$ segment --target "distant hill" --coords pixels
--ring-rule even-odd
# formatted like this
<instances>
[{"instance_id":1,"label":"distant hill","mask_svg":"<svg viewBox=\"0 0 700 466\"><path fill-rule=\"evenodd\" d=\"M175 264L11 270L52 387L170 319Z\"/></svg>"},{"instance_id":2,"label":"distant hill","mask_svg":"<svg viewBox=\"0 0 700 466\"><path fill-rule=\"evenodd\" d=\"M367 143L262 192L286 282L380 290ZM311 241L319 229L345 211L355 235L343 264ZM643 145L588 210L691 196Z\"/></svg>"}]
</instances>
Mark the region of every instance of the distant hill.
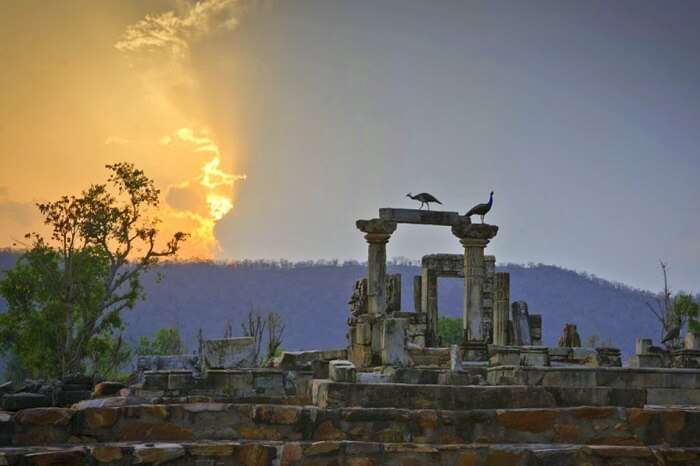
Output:
<instances>
[{"instance_id":1,"label":"distant hill","mask_svg":"<svg viewBox=\"0 0 700 466\"><path fill-rule=\"evenodd\" d=\"M195 348L197 328L202 327L206 337L221 337L226 319L231 321L238 331L251 305L281 313L286 325L283 347L287 349L306 349L345 346L347 304L353 282L366 273L366 267L357 263L284 263L242 262L231 264L195 262L166 264L160 267L163 278L158 284L154 272L144 278L148 297L127 314L129 340L136 341L141 335L151 335L161 327L179 327L190 350ZM526 300L531 313L540 313L543 317L543 335L545 344L555 345L565 323L577 323L582 340L593 334L611 341L628 355L633 351L635 337L641 336L657 338L657 326L645 303L653 298L650 293L554 266L501 264L497 270L511 273L511 300ZM462 305L462 284L460 279L442 279L439 283L439 308L442 315L460 316ZM403 309L413 311L412 277L419 273L419 266L391 264L389 270L403 276ZM17 257L16 253L0 252L0 271L11 267Z\"/></svg>"}]
</instances>

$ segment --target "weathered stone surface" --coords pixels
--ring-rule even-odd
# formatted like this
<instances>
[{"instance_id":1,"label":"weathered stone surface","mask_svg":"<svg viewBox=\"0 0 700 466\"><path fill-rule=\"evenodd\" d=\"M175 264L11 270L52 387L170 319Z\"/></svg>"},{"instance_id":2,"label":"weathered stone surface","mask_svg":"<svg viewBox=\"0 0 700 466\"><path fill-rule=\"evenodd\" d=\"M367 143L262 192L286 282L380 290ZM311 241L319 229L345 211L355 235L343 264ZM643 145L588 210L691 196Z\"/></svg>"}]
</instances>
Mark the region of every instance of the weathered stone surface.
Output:
<instances>
[{"instance_id":1,"label":"weathered stone surface","mask_svg":"<svg viewBox=\"0 0 700 466\"><path fill-rule=\"evenodd\" d=\"M91 453L92 455L98 463L110 463L120 461L123 457L122 449L118 446L104 445L98 445L90 448Z\"/></svg>"},{"instance_id":2,"label":"weathered stone surface","mask_svg":"<svg viewBox=\"0 0 700 466\"><path fill-rule=\"evenodd\" d=\"M75 466L88 465L86 451L82 448L69 448L69 449L57 451L50 451L26 454L26 458L28 463L34 466L57 466L66 465Z\"/></svg>"},{"instance_id":3,"label":"weathered stone surface","mask_svg":"<svg viewBox=\"0 0 700 466\"><path fill-rule=\"evenodd\" d=\"M193 437L192 429L183 427L176 424L165 422L152 422L137 420L127 420L120 423L118 427L120 441L174 441L191 440Z\"/></svg>"},{"instance_id":4,"label":"weathered stone surface","mask_svg":"<svg viewBox=\"0 0 700 466\"><path fill-rule=\"evenodd\" d=\"M50 406L51 402L45 395L37 393L18 393L14 394L5 394L2 398L2 409L10 411L15 411L24 409L46 407Z\"/></svg>"},{"instance_id":5,"label":"weathered stone surface","mask_svg":"<svg viewBox=\"0 0 700 466\"><path fill-rule=\"evenodd\" d=\"M94 386L94 390L92 394L94 398L113 396L119 394L120 390L126 388L126 385L120 382L104 381L106 382L101 382Z\"/></svg>"},{"instance_id":6,"label":"weathered stone surface","mask_svg":"<svg viewBox=\"0 0 700 466\"><path fill-rule=\"evenodd\" d=\"M558 342L558 347L581 347L581 340L579 335L577 331L576 325L572 324L566 324L562 334Z\"/></svg>"},{"instance_id":7,"label":"weathered stone surface","mask_svg":"<svg viewBox=\"0 0 700 466\"><path fill-rule=\"evenodd\" d=\"M586 365L594 367L622 367L621 358L621 351L617 348L596 348L596 352L586 359Z\"/></svg>"},{"instance_id":8,"label":"weathered stone surface","mask_svg":"<svg viewBox=\"0 0 700 466\"><path fill-rule=\"evenodd\" d=\"M496 418L497 422L507 428L517 430L538 433L554 428L554 422L560 414L555 410L529 410L525 411L513 410L509 411L502 411L498 412Z\"/></svg>"},{"instance_id":9,"label":"weathered stone surface","mask_svg":"<svg viewBox=\"0 0 700 466\"><path fill-rule=\"evenodd\" d=\"M147 371L173 371L178 370L199 371L199 357L196 355L189 354L187 355L167 355L163 356L159 355L137 356L137 370L138 382L143 383L143 373Z\"/></svg>"},{"instance_id":10,"label":"weathered stone surface","mask_svg":"<svg viewBox=\"0 0 700 466\"><path fill-rule=\"evenodd\" d=\"M253 337L239 337L233 338L207 340L204 341L202 358L205 366L212 369L231 369L253 367L257 365L255 350L255 341Z\"/></svg>"},{"instance_id":11,"label":"weathered stone surface","mask_svg":"<svg viewBox=\"0 0 700 466\"><path fill-rule=\"evenodd\" d=\"M398 223L451 226L464 221L467 218L460 216L457 212L441 211L431 211L419 209L381 208L380 208L379 211L379 218L383 220Z\"/></svg>"},{"instance_id":12,"label":"weathered stone surface","mask_svg":"<svg viewBox=\"0 0 700 466\"><path fill-rule=\"evenodd\" d=\"M34 408L32 409L25 409L18 412L15 418L16 422L21 425L44 426L54 425L59 426L69 424L73 414L72 410L64 408Z\"/></svg>"},{"instance_id":13,"label":"weathered stone surface","mask_svg":"<svg viewBox=\"0 0 700 466\"><path fill-rule=\"evenodd\" d=\"M356 382L356 370L354 364L347 360L333 360L329 362L329 377L331 381L338 382L345 382L352 383Z\"/></svg>"},{"instance_id":14,"label":"weathered stone surface","mask_svg":"<svg viewBox=\"0 0 700 466\"><path fill-rule=\"evenodd\" d=\"M390 318L388 317L383 319L382 323L381 342L381 358L383 364L398 367L403 367L413 364L407 351L407 332L410 320L402 318Z\"/></svg>"},{"instance_id":15,"label":"weathered stone surface","mask_svg":"<svg viewBox=\"0 0 700 466\"><path fill-rule=\"evenodd\" d=\"M310 370L313 361L328 361L338 359L347 359L347 349L332 349L330 350L289 351L285 351L282 356L279 366L280 369L289 370Z\"/></svg>"},{"instance_id":16,"label":"weathered stone surface","mask_svg":"<svg viewBox=\"0 0 700 466\"><path fill-rule=\"evenodd\" d=\"M512 304L512 318L514 333L514 339L513 344L516 346L520 346L531 345L529 322L529 316L527 303L523 301L517 301Z\"/></svg>"},{"instance_id":17,"label":"weathered stone surface","mask_svg":"<svg viewBox=\"0 0 700 466\"><path fill-rule=\"evenodd\" d=\"M489 347L489 362L491 366L497 366L510 365L515 366L520 365L521 352L520 347L508 346L499 346L493 345Z\"/></svg>"},{"instance_id":18,"label":"weathered stone surface","mask_svg":"<svg viewBox=\"0 0 700 466\"><path fill-rule=\"evenodd\" d=\"M520 364L524 366L530 366L541 367L550 365L549 355L547 347L528 346L521 348L520 357L521 355Z\"/></svg>"},{"instance_id":19,"label":"weathered stone surface","mask_svg":"<svg viewBox=\"0 0 700 466\"><path fill-rule=\"evenodd\" d=\"M83 410L84 419L88 427L93 429L108 428L113 426L119 418L121 412L116 408L90 408Z\"/></svg>"},{"instance_id":20,"label":"weathered stone surface","mask_svg":"<svg viewBox=\"0 0 700 466\"><path fill-rule=\"evenodd\" d=\"M692 350L700 350L700 332L687 331L684 341L684 348Z\"/></svg>"},{"instance_id":21,"label":"weathered stone surface","mask_svg":"<svg viewBox=\"0 0 700 466\"><path fill-rule=\"evenodd\" d=\"M133 454L140 462L149 464L158 465L183 457L185 454L185 450L182 445L169 443L157 443L155 444L135 445Z\"/></svg>"}]
</instances>

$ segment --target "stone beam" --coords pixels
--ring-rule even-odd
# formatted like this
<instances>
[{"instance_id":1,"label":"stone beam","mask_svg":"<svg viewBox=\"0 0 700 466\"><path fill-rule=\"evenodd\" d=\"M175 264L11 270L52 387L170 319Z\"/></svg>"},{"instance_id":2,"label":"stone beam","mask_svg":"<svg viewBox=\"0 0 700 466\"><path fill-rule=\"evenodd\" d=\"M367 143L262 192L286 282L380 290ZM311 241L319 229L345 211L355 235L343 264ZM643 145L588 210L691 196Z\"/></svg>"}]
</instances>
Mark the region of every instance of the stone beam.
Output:
<instances>
[{"instance_id":1,"label":"stone beam","mask_svg":"<svg viewBox=\"0 0 700 466\"><path fill-rule=\"evenodd\" d=\"M415 209L381 208L379 214L380 219L387 221L398 223L451 226L470 220L468 217L460 216L457 212L439 211L432 211Z\"/></svg>"},{"instance_id":2,"label":"stone beam","mask_svg":"<svg viewBox=\"0 0 700 466\"><path fill-rule=\"evenodd\" d=\"M397 229L397 223L386 221L379 219L372 219L370 220L357 220L356 225L359 230L365 233L365 238L368 244L368 313L374 316L386 313L386 285L385 281L386 271L386 245L391 235Z\"/></svg>"}]
</instances>

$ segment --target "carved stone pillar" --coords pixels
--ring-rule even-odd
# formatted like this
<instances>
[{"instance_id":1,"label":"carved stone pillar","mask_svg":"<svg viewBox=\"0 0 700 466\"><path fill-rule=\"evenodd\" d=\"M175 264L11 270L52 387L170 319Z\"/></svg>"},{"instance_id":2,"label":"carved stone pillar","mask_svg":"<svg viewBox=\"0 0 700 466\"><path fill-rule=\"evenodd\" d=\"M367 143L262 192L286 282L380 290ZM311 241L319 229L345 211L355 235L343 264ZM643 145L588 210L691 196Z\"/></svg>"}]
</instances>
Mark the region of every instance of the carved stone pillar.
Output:
<instances>
[{"instance_id":1,"label":"carved stone pillar","mask_svg":"<svg viewBox=\"0 0 700 466\"><path fill-rule=\"evenodd\" d=\"M485 281L484 250L488 243L497 233L499 227L486 224L472 224L466 220L462 223L452 226L452 232L460 241L464 248L464 278L465 282L464 291L464 334L465 342L485 342L488 336L484 334L483 289Z\"/></svg>"},{"instance_id":2,"label":"carved stone pillar","mask_svg":"<svg viewBox=\"0 0 700 466\"><path fill-rule=\"evenodd\" d=\"M397 224L394 222L385 221L378 219L370 220L357 220L356 225L359 230L365 233L365 238L368 243L368 313L373 316L382 315L386 313L386 285L385 281L386 271L386 245L392 233L396 230Z\"/></svg>"},{"instance_id":3,"label":"carved stone pillar","mask_svg":"<svg viewBox=\"0 0 700 466\"><path fill-rule=\"evenodd\" d=\"M507 346L508 342L508 316L510 307L509 296L509 273L498 272L495 274L494 287L494 301L493 324L493 345Z\"/></svg>"}]
</instances>

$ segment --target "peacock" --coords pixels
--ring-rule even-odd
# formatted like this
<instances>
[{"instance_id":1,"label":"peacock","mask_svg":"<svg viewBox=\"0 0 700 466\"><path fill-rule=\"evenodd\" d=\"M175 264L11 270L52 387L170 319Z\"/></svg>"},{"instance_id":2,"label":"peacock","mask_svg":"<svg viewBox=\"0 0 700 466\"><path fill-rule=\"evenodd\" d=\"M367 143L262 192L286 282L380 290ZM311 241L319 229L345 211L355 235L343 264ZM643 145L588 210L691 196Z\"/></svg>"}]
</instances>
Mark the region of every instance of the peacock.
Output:
<instances>
[{"instance_id":1,"label":"peacock","mask_svg":"<svg viewBox=\"0 0 700 466\"><path fill-rule=\"evenodd\" d=\"M484 218L487 213L491 210L493 203L493 197L494 191L490 191L490 197L488 203L484 203L476 205L470 210L466 214L466 216L470 217L473 215L480 215L482 224L484 223Z\"/></svg>"},{"instance_id":2,"label":"peacock","mask_svg":"<svg viewBox=\"0 0 700 466\"><path fill-rule=\"evenodd\" d=\"M427 210L430 210L429 203L436 203L442 205L440 201L432 195L426 192L415 195L415 196L410 193L409 192L406 196L417 201L421 202L419 209L422 209L424 205L427 206Z\"/></svg>"}]
</instances>

